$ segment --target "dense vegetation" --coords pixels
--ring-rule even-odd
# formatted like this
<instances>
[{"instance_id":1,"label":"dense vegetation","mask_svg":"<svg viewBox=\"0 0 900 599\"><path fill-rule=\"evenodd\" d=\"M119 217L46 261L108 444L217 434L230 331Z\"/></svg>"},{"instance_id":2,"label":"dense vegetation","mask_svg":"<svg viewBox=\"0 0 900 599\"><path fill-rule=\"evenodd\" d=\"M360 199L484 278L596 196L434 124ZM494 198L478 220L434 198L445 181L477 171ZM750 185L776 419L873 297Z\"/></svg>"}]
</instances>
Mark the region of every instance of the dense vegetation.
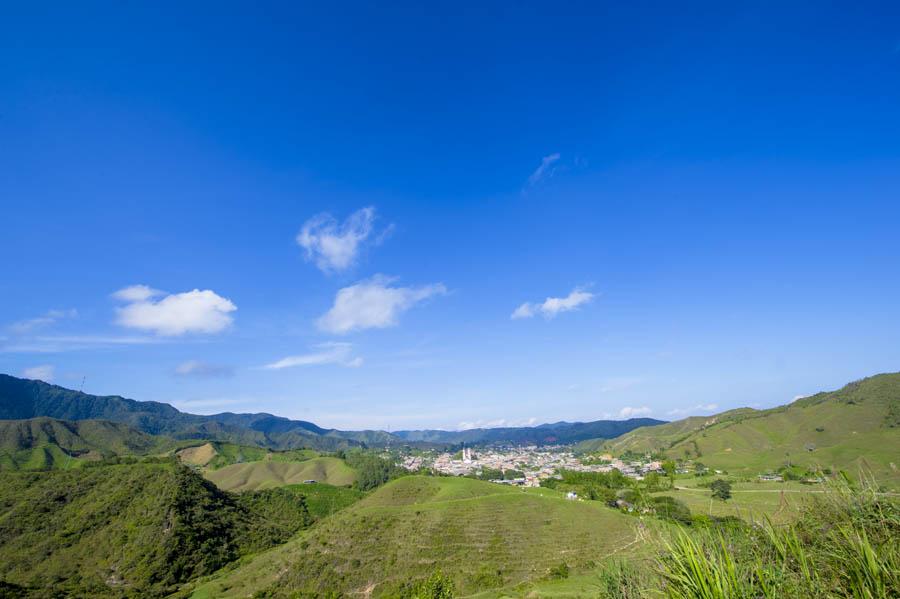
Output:
<instances>
[{"instance_id":1,"label":"dense vegetation","mask_svg":"<svg viewBox=\"0 0 900 599\"><path fill-rule=\"evenodd\" d=\"M222 492L189 469L167 459L112 465L89 465L78 470L0 474L0 581L25 588L37 595L70 594L76 596L161 596L175 590L180 583L211 573L239 557L280 543L311 522L304 498L282 490L234 496Z\"/></svg>"}]
</instances>

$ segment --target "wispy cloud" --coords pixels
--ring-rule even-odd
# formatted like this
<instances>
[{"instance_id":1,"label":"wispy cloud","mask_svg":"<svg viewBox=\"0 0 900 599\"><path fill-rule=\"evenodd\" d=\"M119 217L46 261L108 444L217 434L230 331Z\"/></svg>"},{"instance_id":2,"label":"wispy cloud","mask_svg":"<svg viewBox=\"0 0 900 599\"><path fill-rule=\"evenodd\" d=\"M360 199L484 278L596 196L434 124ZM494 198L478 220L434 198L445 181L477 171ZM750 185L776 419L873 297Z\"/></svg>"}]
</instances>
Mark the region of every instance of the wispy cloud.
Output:
<instances>
[{"instance_id":1,"label":"wispy cloud","mask_svg":"<svg viewBox=\"0 0 900 599\"><path fill-rule=\"evenodd\" d=\"M12 323L9 327L10 331L17 334L25 334L30 333L36 330L53 324L62 319L69 319L77 317L77 310L73 309L67 310L50 310L41 316Z\"/></svg>"},{"instance_id":2,"label":"wispy cloud","mask_svg":"<svg viewBox=\"0 0 900 599\"><path fill-rule=\"evenodd\" d=\"M626 406L621 409L618 414L619 418L626 419L632 418L640 416L645 416L651 414L652 410L646 406L636 407Z\"/></svg>"},{"instance_id":3,"label":"wispy cloud","mask_svg":"<svg viewBox=\"0 0 900 599\"><path fill-rule=\"evenodd\" d=\"M372 278L341 289L337 293L332 308L317 321L318 328L329 333L343 334L358 330L374 328L387 328L397 325L400 314L428 298L446 293L445 285L439 283L417 287L391 287L392 279L381 275L377 275Z\"/></svg>"},{"instance_id":4,"label":"wispy cloud","mask_svg":"<svg viewBox=\"0 0 900 599\"><path fill-rule=\"evenodd\" d=\"M504 418L484 420L463 421L458 424L457 430L465 430L485 428L523 427L529 427L537 424L537 419L533 417L522 420L511 420Z\"/></svg>"},{"instance_id":5,"label":"wispy cloud","mask_svg":"<svg viewBox=\"0 0 900 599\"><path fill-rule=\"evenodd\" d=\"M286 368L332 364L347 367L360 367L363 362L362 357L352 357L353 345L349 343L332 342L316 345L316 351L300 355L289 356L261 367L270 370L278 370Z\"/></svg>"},{"instance_id":6,"label":"wispy cloud","mask_svg":"<svg viewBox=\"0 0 900 599\"><path fill-rule=\"evenodd\" d=\"M539 314L548 319L554 318L560 313L575 310L581 306L593 300L596 295L581 288L574 288L567 297L548 297L543 302L537 303L526 302L517 307L511 315L511 319L520 319L531 318Z\"/></svg>"},{"instance_id":7,"label":"wispy cloud","mask_svg":"<svg viewBox=\"0 0 900 599\"><path fill-rule=\"evenodd\" d=\"M174 373L179 376L185 377L208 378L226 378L234 375L234 368L230 366L209 363L198 360L188 360L178 365L175 369Z\"/></svg>"},{"instance_id":8,"label":"wispy cloud","mask_svg":"<svg viewBox=\"0 0 900 599\"><path fill-rule=\"evenodd\" d=\"M149 331L161 336L179 336L188 333L218 333L229 327L233 321L231 313L238 309L234 303L210 290L196 290L168 295L143 285L135 285L120 290L112 294L114 298L128 302L125 306L117 308L116 323L125 327Z\"/></svg>"},{"instance_id":9,"label":"wispy cloud","mask_svg":"<svg viewBox=\"0 0 900 599\"><path fill-rule=\"evenodd\" d=\"M678 408L670 410L666 415L673 416L680 416L693 414L697 414L701 412L714 412L720 408L717 403L708 403L706 404L697 404L697 405L685 408Z\"/></svg>"},{"instance_id":10,"label":"wispy cloud","mask_svg":"<svg viewBox=\"0 0 900 599\"><path fill-rule=\"evenodd\" d=\"M57 353L71 351L84 350L127 345L141 345L159 343L164 341L158 337L135 336L72 335L66 336L33 336L17 339L0 344L0 352L7 353Z\"/></svg>"},{"instance_id":11,"label":"wispy cloud","mask_svg":"<svg viewBox=\"0 0 900 599\"><path fill-rule=\"evenodd\" d=\"M555 170L553 165L562 157L559 153L554 153L542 158L541 163L532 174L528 177L527 184L528 187L532 187L544 180L553 176Z\"/></svg>"},{"instance_id":12,"label":"wispy cloud","mask_svg":"<svg viewBox=\"0 0 900 599\"><path fill-rule=\"evenodd\" d=\"M306 220L296 238L297 244L304 249L307 260L313 260L317 267L324 272L334 272L346 270L355 264L362 248L373 232L376 212L374 207L365 207L351 214L343 223L339 223L331 214L323 213ZM390 236L394 227L390 225L377 235L372 243L377 246Z\"/></svg>"},{"instance_id":13,"label":"wispy cloud","mask_svg":"<svg viewBox=\"0 0 900 599\"><path fill-rule=\"evenodd\" d=\"M52 365L48 365L40 365L28 368L22 371L22 376L28 379L41 380L45 382L50 382L54 379L55 373L55 367Z\"/></svg>"}]
</instances>

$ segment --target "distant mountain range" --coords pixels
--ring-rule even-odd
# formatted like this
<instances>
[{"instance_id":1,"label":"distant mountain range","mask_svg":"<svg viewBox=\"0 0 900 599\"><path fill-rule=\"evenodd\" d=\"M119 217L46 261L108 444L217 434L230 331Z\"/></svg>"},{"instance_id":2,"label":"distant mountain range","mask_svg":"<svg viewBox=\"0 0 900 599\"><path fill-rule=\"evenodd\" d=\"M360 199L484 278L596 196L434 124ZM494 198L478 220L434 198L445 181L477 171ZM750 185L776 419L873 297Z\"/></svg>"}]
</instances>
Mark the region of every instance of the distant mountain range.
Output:
<instances>
[{"instance_id":1,"label":"distant mountain range","mask_svg":"<svg viewBox=\"0 0 900 599\"><path fill-rule=\"evenodd\" d=\"M306 447L322 450L334 450L355 446L384 446L409 443L442 445L504 443L523 444L571 443L587 439L616 437L639 427L659 424L663 421L644 418L619 421L601 421L582 423L561 422L533 427L516 427L449 431L433 430L390 433L375 430L349 431L322 428L311 422L290 419L265 413L198 415L182 412L167 403L134 400L116 396L96 396L35 380L23 379L0 374L0 420L24 420L44 417L64 421L101 420L124 424L140 432L152 435L163 435L176 439L207 439L275 449L290 449ZM72 427L64 422L53 425L55 431L68 430ZM38 428L50 426L43 422Z\"/></svg>"},{"instance_id":2,"label":"distant mountain range","mask_svg":"<svg viewBox=\"0 0 900 599\"><path fill-rule=\"evenodd\" d=\"M634 418L620 421L604 420L589 422L559 422L529 427L480 428L457 431L429 430L419 430L397 431L392 434L410 442L425 442L441 444L498 444L507 443L525 445L568 444L596 438L610 439L617 437L639 427L653 426L666 423L664 421L648 418Z\"/></svg>"}]
</instances>

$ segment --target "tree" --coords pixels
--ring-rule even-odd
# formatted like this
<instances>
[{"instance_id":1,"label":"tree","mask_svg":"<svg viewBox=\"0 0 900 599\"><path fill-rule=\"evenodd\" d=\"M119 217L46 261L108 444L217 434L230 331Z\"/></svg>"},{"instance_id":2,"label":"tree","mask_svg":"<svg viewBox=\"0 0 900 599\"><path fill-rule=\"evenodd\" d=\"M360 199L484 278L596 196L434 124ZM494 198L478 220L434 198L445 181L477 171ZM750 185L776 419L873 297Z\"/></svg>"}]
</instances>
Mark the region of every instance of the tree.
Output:
<instances>
[{"instance_id":1,"label":"tree","mask_svg":"<svg viewBox=\"0 0 900 599\"><path fill-rule=\"evenodd\" d=\"M670 460L666 460L662 462L661 467L665 473L666 476L669 480L669 489L674 488L674 484L676 471L676 465L674 461Z\"/></svg>"},{"instance_id":2,"label":"tree","mask_svg":"<svg viewBox=\"0 0 900 599\"><path fill-rule=\"evenodd\" d=\"M454 587L453 580L439 570L434 572L425 580L418 585L413 595L415 599L453 599L454 595Z\"/></svg>"},{"instance_id":3,"label":"tree","mask_svg":"<svg viewBox=\"0 0 900 599\"><path fill-rule=\"evenodd\" d=\"M712 491L712 496L723 501L726 501L731 498L731 483L723 479L717 479L711 483L710 488Z\"/></svg>"}]
</instances>

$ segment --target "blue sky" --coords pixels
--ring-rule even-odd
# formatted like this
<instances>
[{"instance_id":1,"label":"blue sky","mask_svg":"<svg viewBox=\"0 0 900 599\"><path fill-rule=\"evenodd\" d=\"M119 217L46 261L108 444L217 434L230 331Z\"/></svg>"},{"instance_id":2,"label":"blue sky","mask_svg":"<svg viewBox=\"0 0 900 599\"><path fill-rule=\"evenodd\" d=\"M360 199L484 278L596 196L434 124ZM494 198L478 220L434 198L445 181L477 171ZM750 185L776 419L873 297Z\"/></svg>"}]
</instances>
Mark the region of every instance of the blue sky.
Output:
<instances>
[{"instance_id":1,"label":"blue sky","mask_svg":"<svg viewBox=\"0 0 900 599\"><path fill-rule=\"evenodd\" d=\"M98 393L169 402L190 412L265 411L341 428L460 427L647 415L667 419L748 405L769 407L873 373L900 370L900 13L894 3L813 3L738 8L720 3L572 3L481 3L468 7L414 3L327 5L213 3L163 8L150 3L89 3L54 7L4 4L0 10L0 186L4 223L0 244L0 370Z\"/></svg>"}]
</instances>

